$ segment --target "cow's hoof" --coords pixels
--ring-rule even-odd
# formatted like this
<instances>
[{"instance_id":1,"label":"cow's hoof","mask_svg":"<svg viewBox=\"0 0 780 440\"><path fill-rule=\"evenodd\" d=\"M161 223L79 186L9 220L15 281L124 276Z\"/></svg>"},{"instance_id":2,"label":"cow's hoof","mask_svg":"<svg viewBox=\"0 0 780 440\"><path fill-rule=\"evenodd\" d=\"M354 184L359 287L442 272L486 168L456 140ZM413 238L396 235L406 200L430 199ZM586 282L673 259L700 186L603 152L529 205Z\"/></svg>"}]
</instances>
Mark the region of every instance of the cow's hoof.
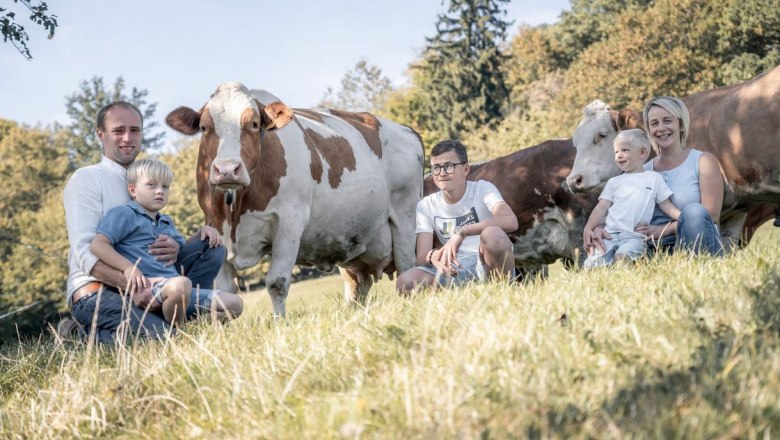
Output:
<instances>
[{"instance_id":1,"label":"cow's hoof","mask_svg":"<svg viewBox=\"0 0 780 440\"><path fill-rule=\"evenodd\" d=\"M780 217L776 217L773 223L774 226L776 227L780 227Z\"/></svg>"}]
</instances>

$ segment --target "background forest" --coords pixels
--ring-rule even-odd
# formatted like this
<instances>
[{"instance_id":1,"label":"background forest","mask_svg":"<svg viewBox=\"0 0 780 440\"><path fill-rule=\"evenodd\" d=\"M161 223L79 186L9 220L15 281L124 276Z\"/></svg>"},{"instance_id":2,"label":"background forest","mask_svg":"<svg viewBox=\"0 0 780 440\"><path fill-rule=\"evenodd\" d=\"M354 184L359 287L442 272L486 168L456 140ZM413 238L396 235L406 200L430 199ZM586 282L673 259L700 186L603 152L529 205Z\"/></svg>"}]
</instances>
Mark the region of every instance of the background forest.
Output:
<instances>
[{"instance_id":1,"label":"background forest","mask_svg":"<svg viewBox=\"0 0 780 440\"><path fill-rule=\"evenodd\" d=\"M555 24L520 28L503 20L505 0L452 0L435 24L435 33L418 58L409 62L407 85L397 88L368 60L363 60L345 75L340 87L325 92L321 105L356 110L367 110L411 126L420 132L428 149L443 138L461 138L471 149L473 160L492 158L554 138L571 136L581 116L581 108L598 98L616 108L631 107L639 110L650 97L662 94L684 96L701 90L741 82L780 64L780 0L574 0ZM100 76L85 80L63 104L72 120L68 126L31 127L0 119L0 256L0 340L38 333L67 310L64 299L68 247L61 196L65 181L77 167L97 161L101 150L91 123L98 108L118 97L134 103L146 114L145 148L172 166L176 175L167 210L183 234L190 234L204 222L194 191L197 139L176 139L164 147L163 133L154 121L162 116L144 89L126 86L121 77L108 86ZM160 109L163 116L172 109Z\"/></svg>"}]
</instances>

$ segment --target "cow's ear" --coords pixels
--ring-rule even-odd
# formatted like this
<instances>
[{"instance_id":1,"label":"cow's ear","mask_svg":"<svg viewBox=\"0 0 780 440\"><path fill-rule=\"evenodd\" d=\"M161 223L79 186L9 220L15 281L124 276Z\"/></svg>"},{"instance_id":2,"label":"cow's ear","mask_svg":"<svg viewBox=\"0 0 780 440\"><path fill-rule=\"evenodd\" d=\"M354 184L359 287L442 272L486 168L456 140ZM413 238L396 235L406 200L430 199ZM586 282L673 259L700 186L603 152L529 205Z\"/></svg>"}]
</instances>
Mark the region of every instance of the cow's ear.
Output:
<instances>
[{"instance_id":1,"label":"cow's ear","mask_svg":"<svg viewBox=\"0 0 780 440\"><path fill-rule=\"evenodd\" d=\"M641 117L638 112L630 109L624 109L619 111L610 110L610 114L612 121L613 127L618 131L635 128L645 129L642 123Z\"/></svg>"},{"instance_id":2,"label":"cow's ear","mask_svg":"<svg viewBox=\"0 0 780 440\"><path fill-rule=\"evenodd\" d=\"M195 111L190 108L183 106L181 106L170 112L166 118L166 123L173 129L187 135L192 135L198 132L200 123L200 113Z\"/></svg>"},{"instance_id":3,"label":"cow's ear","mask_svg":"<svg viewBox=\"0 0 780 440\"><path fill-rule=\"evenodd\" d=\"M293 111L288 106L281 102L275 101L262 108L261 115L263 124L267 130L283 128L287 124L293 119Z\"/></svg>"}]
</instances>

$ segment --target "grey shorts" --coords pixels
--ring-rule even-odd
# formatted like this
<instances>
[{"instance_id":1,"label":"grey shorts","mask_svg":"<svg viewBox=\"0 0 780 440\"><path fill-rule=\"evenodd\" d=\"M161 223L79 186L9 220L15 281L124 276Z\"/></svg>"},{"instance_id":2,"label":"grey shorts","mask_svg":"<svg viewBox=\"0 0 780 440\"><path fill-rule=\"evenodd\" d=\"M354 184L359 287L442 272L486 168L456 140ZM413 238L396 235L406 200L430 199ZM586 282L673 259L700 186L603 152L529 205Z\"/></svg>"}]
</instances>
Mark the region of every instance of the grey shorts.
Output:
<instances>
[{"instance_id":1,"label":"grey shorts","mask_svg":"<svg viewBox=\"0 0 780 440\"><path fill-rule=\"evenodd\" d=\"M152 285L152 294L155 299L158 303L162 304L164 301L162 294L162 290L169 278L166 278L157 282Z\"/></svg>"},{"instance_id":2,"label":"grey shorts","mask_svg":"<svg viewBox=\"0 0 780 440\"><path fill-rule=\"evenodd\" d=\"M637 234L632 234L616 232L610 234L613 239L605 239L604 242L606 249L605 253L595 252L587 257L582 267L589 268L611 265L614 261L617 254L623 254L627 257L633 260L641 257L645 252L647 248L645 238Z\"/></svg>"}]
</instances>

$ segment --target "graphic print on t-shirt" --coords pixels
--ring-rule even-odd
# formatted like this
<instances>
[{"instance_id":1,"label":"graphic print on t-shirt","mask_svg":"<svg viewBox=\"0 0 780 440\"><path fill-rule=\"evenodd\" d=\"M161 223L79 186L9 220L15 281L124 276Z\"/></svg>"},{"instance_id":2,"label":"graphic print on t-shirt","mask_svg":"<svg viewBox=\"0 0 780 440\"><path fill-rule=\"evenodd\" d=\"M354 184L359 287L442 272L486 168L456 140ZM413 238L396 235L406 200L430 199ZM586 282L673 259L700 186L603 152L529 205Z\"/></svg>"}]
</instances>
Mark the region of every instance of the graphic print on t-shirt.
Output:
<instances>
[{"instance_id":1,"label":"graphic print on t-shirt","mask_svg":"<svg viewBox=\"0 0 780 440\"><path fill-rule=\"evenodd\" d=\"M473 206L468 213L458 217L450 218L434 216L434 224L437 231L440 235L448 239L453 232L455 227L478 223L479 219L475 208Z\"/></svg>"}]
</instances>

